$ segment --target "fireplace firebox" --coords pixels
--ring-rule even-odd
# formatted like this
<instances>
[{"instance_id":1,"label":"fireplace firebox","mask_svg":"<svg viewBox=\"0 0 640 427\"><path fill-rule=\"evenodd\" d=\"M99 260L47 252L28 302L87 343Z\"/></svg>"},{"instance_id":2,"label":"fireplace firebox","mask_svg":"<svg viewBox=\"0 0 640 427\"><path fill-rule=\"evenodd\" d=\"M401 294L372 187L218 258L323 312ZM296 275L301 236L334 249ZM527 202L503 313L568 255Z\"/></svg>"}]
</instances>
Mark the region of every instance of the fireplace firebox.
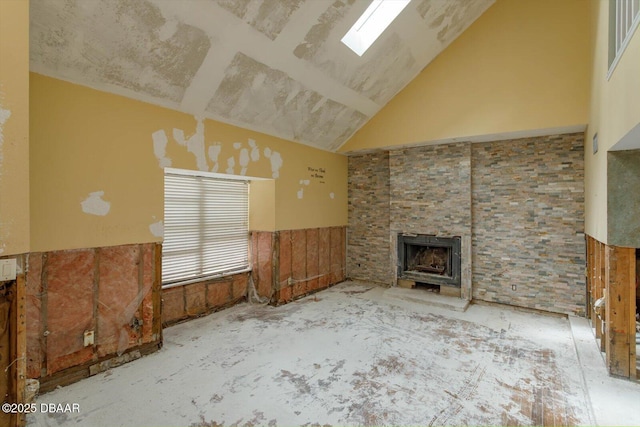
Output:
<instances>
[{"instance_id":1,"label":"fireplace firebox","mask_svg":"<svg viewBox=\"0 0 640 427\"><path fill-rule=\"evenodd\" d=\"M423 283L435 285L445 285L457 287L461 287L461 237L438 237L431 235L422 235L402 233L398 235L398 278Z\"/></svg>"}]
</instances>

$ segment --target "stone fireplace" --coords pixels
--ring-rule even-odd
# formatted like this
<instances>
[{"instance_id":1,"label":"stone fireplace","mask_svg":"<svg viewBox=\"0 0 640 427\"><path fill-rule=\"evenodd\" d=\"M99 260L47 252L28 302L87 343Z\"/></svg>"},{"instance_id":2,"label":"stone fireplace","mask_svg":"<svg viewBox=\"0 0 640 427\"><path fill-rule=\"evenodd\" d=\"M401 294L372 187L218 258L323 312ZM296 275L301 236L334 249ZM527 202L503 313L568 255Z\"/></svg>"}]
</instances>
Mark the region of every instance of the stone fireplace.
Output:
<instances>
[{"instance_id":1,"label":"stone fireplace","mask_svg":"<svg viewBox=\"0 0 640 427\"><path fill-rule=\"evenodd\" d=\"M349 160L349 222L347 246L347 274L351 279L375 282L392 287L419 288L469 300L474 299L569 314L579 313L584 307L584 236L581 232L584 228L584 133L576 133L480 143L459 142L408 147L350 155ZM421 280L402 279L407 269L402 267L398 238L420 236L460 236L460 285L430 285ZM441 260L423 270L435 269L436 275L442 270ZM441 257L437 249L427 256Z\"/></svg>"},{"instance_id":2,"label":"stone fireplace","mask_svg":"<svg viewBox=\"0 0 640 427\"><path fill-rule=\"evenodd\" d=\"M397 237L398 256L397 261L397 278L426 284L451 286L461 288L461 240L460 236L450 237L441 237L430 235L400 233Z\"/></svg>"}]
</instances>

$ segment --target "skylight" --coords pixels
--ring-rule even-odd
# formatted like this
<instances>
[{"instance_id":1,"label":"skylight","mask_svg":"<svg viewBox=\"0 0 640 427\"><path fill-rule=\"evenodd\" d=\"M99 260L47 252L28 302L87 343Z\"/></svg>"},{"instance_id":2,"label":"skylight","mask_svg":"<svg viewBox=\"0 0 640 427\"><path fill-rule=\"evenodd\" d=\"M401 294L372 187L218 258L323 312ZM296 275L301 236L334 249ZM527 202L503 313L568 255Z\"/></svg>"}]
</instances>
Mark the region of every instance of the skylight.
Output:
<instances>
[{"instance_id":1,"label":"skylight","mask_svg":"<svg viewBox=\"0 0 640 427\"><path fill-rule=\"evenodd\" d=\"M362 56L364 53L376 40L401 12L411 0L374 0L341 40L347 46L358 55Z\"/></svg>"}]
</instances>

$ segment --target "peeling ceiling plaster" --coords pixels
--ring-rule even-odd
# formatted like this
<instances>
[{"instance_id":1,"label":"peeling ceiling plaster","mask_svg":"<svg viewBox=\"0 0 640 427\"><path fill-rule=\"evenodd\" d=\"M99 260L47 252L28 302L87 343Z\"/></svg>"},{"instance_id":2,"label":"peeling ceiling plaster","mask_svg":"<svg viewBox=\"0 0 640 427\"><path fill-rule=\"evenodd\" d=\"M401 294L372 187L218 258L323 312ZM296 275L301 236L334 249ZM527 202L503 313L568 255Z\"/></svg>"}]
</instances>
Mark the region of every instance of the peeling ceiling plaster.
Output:
<instances>
[{"instance_id":1,"label":"peeling ceiling plaster","mask_svg":"<svg viewBox=\"0 0 640 427\"><path fill-rule=\"evenodd\" d=\"M30 62L32 71L86 86L251 129L334 152L492 4L495 0L413 0L375 44L360 58L339 41L369 4L368 0L31 0L30 5Z\"/></svg>"}]
</instances>

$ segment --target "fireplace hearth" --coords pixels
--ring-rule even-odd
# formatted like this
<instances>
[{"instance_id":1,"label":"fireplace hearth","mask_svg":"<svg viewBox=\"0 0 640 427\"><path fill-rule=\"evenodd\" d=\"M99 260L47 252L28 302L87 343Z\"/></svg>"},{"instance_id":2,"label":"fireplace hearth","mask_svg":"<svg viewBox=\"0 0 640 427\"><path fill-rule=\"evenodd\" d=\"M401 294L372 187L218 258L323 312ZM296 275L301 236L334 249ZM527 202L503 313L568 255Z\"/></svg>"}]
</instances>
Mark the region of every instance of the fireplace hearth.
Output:
<instances>
[{"instance_id":1,"label":"fireplace hearth","mask_svg":"<svg viewBox=\"0 0 640 427\"><path fill-rule=\"evenodd\" d=\"M461 240L459 236L449 237L440 237L432 235L409 234L401 233L398 237L398 266L397 278L406 280L435 285L444 285L456 287L461 287Z\"/></svg>"}]
</instances>

